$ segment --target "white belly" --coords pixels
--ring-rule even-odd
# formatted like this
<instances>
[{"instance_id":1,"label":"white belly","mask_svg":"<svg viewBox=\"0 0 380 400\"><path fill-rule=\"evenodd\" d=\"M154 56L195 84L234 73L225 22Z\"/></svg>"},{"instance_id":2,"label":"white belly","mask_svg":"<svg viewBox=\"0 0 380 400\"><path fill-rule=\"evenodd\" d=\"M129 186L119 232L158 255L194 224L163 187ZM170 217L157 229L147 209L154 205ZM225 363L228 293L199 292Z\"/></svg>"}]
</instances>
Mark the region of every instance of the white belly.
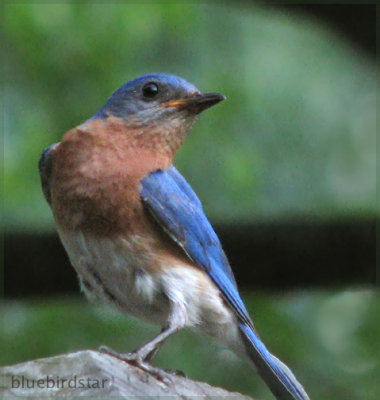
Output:
<instances>
[{"instance_id":1,"label":"white belly","mask_svg":"<svg viewBox=\"0 0 380 400\"><path fill-rule=\"evenodd\" d=\"M180 324L184 326L199 329L214 337L224 344L238 352L241 350L241 339L237 328L235 315L222 299L219 290L205 273L198 268L177 258L156 261L159 265L156 272L144 268L141 262L141 255L137 256L132 250L133 241L122 238L114 239L97 238L85 235L81 232L69 233L60 230L59 234L71 261L79 276L82 288L89 299L104 302L118 307L121 311L145 320L151 323L162 325L168 321L172 309L180 310L178 314L181 319ZM135 237L135 242L140 239Z\"/></svg>"}]
</instances>

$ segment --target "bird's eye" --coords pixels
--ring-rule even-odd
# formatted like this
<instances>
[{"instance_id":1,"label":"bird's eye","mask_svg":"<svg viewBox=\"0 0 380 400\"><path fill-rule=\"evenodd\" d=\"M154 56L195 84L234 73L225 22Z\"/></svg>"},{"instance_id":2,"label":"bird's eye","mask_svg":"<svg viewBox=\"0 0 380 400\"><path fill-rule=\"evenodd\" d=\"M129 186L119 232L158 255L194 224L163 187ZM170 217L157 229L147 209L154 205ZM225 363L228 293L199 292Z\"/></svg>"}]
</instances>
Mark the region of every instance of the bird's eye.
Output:
<instances>
[{"instance_id":1,"label":"bird's eye","mask_svg":"<svg viewBox=\"0 0 380 400\"><path fill-rule=\"evenodd\" d=\"M159 91L158 86L154 83L151 82L144 85L142 89L143 96L147 98L153 98L157 95Z\"/></svg>"}]
</instances>

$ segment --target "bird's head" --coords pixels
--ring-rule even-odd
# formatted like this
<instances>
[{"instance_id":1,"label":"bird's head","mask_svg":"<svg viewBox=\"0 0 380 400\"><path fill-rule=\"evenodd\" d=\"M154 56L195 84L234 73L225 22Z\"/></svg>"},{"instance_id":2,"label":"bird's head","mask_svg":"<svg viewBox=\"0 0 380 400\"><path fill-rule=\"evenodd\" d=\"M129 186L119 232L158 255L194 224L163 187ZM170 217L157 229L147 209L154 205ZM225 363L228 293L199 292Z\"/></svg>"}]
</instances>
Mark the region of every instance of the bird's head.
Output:
<instances>
[{"instance_id":1,"label":"bird's head","mask_svg":"<svg viewBox=\"0 0 380 400\"><path fill-rule=\"evenodd\" d=\"M110 116L121 118L134 125L175 125L180 126L189 127L194 121L199 113L225 99L224 96L218 93L201 93L196 87L179 77L167 74L149 74L137 78L126 83L116 90L108 99L105 104L98 112L95 117L104 119Z\"/></svg>"}]
</instances>

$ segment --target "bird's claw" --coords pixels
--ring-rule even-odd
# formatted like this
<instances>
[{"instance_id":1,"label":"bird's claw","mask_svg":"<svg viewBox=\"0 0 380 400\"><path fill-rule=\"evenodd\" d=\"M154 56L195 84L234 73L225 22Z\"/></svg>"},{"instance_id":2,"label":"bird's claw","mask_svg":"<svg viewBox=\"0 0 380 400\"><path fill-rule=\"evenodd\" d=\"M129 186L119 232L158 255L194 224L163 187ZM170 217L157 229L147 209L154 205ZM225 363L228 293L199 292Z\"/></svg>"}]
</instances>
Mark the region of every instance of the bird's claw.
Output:
<instances>
[{"instance_id":1,"label":"bird's claw","mask_svg":"<svg viewBox=\"0 0 380 400\"><path fill-rule=\"evenodd\" d=\"M137 366L144 363L143 359L141 357L138 352L123 353L119 353L106 346L100 346L99 349L100 352L108 354L123 361Z\"/></svg>"},{"instance_id":2,"label":"bird's claw","mask_svg":"<svg viewBox=\"0 0 380 400\"><path fill-rule=\"evenodd\" d=\"M118 353L106 346L100 346L99 349L100 352L110 355L120 360L139 368L145 372L153 376L160 381L166 385L172 384L172 377L169 371L165 371L155 367L150 364L144 360L141 356L138 351L134 352L126 353Z\"/></svg>"}]
</instances>

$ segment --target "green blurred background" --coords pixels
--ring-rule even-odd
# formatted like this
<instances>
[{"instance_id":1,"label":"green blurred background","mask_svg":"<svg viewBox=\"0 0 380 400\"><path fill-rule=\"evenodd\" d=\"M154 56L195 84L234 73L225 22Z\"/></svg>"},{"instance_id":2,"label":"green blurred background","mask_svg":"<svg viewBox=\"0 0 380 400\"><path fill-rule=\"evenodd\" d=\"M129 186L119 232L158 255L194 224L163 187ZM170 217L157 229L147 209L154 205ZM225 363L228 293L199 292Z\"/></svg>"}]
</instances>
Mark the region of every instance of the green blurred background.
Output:
<instances>
[{"instance_id":1,"label":"green blurred background","mask_svg":"<svg viewBox=\"0 0 380 400\"><path fill-rule=\"evenodd\" d=\"M54 228L51 213L41 194L36 163L43 148L59 140L63 132L80 123L97 111L114 89L133 77L150 72L168 72L184 77L203 91L219 91L229 99L201 116L176 159L176 164L202 199L206 213L213 222L232 225L292 221L297 220L317 222L375 218L376 164L375 128L376 120L375 100L376 86L374 61L328 26L303 15L248 3L240 4L152 2L140 5L131 3L101 4L63 3L9 3L3 6L5 82L3 86L4 126L4 217L6 233L53 234ZM244 292L243 296L262 336L270 349L288 363L308 390L312 399L378 400L375 378L379 376L379 298L373 287L355 287L315 290ZM0 327L1 350L0 363L5 364L106 344L120 351L132 349L157 330L103 308L89 305L79 296L9 299L3 302L3 323ZM254 373L231 353L212 344L210 340L185 332L169 340L156 361L159 366L183 370L189 377L268 400L272 396Z\"/></svg>"}]
</instances>

